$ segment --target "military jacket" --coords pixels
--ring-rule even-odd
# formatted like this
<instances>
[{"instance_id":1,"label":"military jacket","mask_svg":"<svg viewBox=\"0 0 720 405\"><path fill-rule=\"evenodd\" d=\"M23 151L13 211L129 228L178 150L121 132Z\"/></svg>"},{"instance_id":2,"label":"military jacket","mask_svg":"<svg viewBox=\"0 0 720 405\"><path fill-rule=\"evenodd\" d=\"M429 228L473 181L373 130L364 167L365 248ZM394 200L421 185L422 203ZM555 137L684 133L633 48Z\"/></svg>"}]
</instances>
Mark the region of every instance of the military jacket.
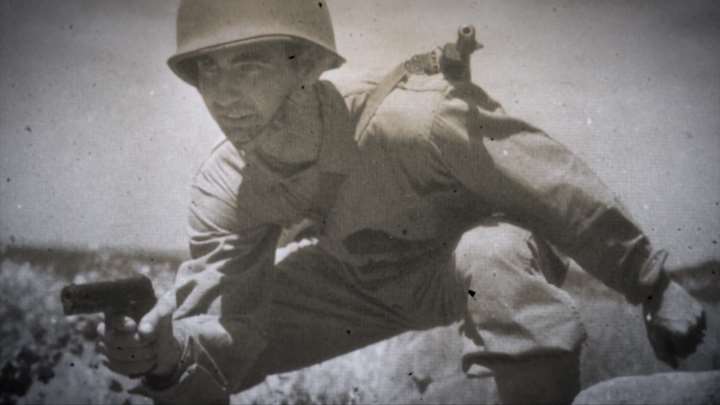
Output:
<instances>
[{"instance_id":1,"label":"military jacket","mask_svg":"<svg viewBox=\"0 0 720 405\"><path fill-rule=\"evenodd\" d=\"M347 264L372 268L373 264L407 260L424 251L448 244L474 223L491 215L504 216L526 227L633 301L642 285L639 272L651 253L649 241L607 187L578 157L538 128L504 113L502 107L475 84L449 82L441 76L412 75L393 90L380 105L365 132L355 136L355 127L377 82L369 79L347 85L319 82L315 87L317 105L304 114L316 114L319 125L290 127L276 139L259 137L252 145L236 145L226 140L216 147L195 178L190 213L190 258L178 271L175 293L179 307L174 317L178 320L207 312L212 301L228 290L233 294L223 302L222 312L249 324L259 317L271 291L263 287L271 277L277 241L282 229L308 218L318 225L318 246ZM225 339L197 339L185 347L184 366L202 364L206 380L233 385L220 363L234 361L229 345L261 350L262 336L251 336L241 342L229 332ZM289 156L272 142L301 142L308 148L303 156Z\"/></svg>"}]
</instances>

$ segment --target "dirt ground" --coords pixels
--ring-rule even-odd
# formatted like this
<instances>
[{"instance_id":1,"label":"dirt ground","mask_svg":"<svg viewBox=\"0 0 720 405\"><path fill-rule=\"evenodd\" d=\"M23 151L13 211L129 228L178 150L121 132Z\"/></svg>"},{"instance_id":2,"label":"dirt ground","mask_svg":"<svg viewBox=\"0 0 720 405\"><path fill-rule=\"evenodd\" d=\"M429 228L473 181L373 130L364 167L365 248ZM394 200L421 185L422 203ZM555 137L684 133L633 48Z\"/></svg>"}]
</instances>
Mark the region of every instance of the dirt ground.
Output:
<instances>
[{"instance_id":1,"label":"dirt ground","mask_svg":"<svg viewBox=\"0 0 720 405\"><path fill-rule=\"evenodd\" d=\"M156 291L167 289L179 259L157 255L99 251L88 252L22 248L4 250L0 259L0 316L3 320L0 337L0 404L73 403L109 403L138 404L149 403L148 399L128 393L134 381L113 374L100 364L94 347L96 316L63 317L58 291L65 283L124 277L136 272L153 278ZM233 403L457 403L486 403L496 400L491 376L482 374L469 378L460 371L460 344L456 324L427 331L408 333L303 370L274 376L250 390L233 397ZM582 356L582 387L613 377L667 371L668 367L656 361L646 340L638 309L624 304L620 297L579 271L572 271L565 286L577 300L589 334ZM702 299L708 314L708 329L704 343L695 354L681 364L681 370L701 370L720 369L720 291L717 280L720 269L717 262L711 262L674 273L675 277Z\"/></svg>"}]
</instances>

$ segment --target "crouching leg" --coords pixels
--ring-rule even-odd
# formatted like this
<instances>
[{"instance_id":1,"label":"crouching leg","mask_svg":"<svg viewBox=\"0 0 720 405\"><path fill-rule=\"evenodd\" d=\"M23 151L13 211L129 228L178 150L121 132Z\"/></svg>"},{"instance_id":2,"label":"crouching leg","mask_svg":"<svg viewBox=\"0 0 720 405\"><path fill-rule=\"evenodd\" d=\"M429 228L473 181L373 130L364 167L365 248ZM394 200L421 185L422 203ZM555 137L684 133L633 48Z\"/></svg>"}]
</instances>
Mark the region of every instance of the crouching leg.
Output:
<instances>
[{"instance_id":1,"label":"crouching leg","mask_svg":"<svg viewBox=\"0 0 720 405\"><path fill-rule=\"evenodd\" d=\"M585 332L571 297L555 285L562 279L565 266L549 247L527 230L506 222L488 221L464 234L456 247L453 257L454 267L466 291L465 320L462 327L464 344L463 368L467 373L479 366L489 368L494 374L500 399L504 403L570 403L579 390L579 362L580 346L585 337Z\"/></svg>"}]
</instances>

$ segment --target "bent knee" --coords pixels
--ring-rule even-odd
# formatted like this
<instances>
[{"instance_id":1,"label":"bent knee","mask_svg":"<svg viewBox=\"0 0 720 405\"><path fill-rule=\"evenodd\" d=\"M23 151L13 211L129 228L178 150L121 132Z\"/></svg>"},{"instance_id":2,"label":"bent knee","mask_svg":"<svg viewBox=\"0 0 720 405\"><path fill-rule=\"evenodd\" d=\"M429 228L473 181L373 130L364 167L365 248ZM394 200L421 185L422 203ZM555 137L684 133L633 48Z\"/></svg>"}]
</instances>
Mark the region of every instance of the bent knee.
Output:
<instances>
[{"instance_id":1,"label":"bent knee","mask_svg":"<svg viewBox=\"0 0 720 405\"><path fill-rule=\"evenodd\" d=\"M495 220L493 221L485 221L479 225L465 232L461 237L454 251L454 258L456 267L463 272L482 270L488 270L509 265L513 267L519 267L526 271L531 265L535 253L532 247L532 232L526 229L510 223Z\"/></svg>"}]
</instances>

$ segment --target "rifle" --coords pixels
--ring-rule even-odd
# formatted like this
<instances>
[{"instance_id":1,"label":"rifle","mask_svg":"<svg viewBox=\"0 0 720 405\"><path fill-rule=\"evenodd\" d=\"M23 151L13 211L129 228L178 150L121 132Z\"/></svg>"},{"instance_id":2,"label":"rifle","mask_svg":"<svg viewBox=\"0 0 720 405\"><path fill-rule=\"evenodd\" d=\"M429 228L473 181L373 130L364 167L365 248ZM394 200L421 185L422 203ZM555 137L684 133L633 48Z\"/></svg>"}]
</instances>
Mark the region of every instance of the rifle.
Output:
<instances>
[{"instance_id":1,"label":"rifle","mask_svg":"<svg viewBox=\"0 0 720 405\"><path fill-rule=\"evenodd\" d=\"M476 41L476 30L473 25L465 25L458 28L458 37L456 43L448 43L444 45L439 62L440 70L448 80L467 81L471 81L470 57L474 51L480 49L484 46Z\"/></svg>"},{"instance_id":2,"label":"rifle","mask_svg":"<svg viewBox=\"0 0 720 405\"><path fill-rule=\"evenodd\" d=\"M65 315L100 313L129 316L137 322L148 312L153 308L157 301L150 279L144 275L129 278L111 281L67 285L62 290L60 296Z\"/></svg>"},{"instance_id":3,"label":"rifle","mask_svg":"<svg viewBox=\"0 0 720 405\"><path fill-rule=\"evenodd\" d=\"M422 74L431 75L442 73L448 81L471 81L471 73L470 58L473 52L484 47L475 39L476 33L474 25L464 25L459 27L456 43L447 43L442 47L426 53L414 55L396 67L383 78L369 96L355 130L355 139L361 144L367 128L377 109L389 93L401 82L405 80L412 74Z\"/></svg>"}]
</instances>

